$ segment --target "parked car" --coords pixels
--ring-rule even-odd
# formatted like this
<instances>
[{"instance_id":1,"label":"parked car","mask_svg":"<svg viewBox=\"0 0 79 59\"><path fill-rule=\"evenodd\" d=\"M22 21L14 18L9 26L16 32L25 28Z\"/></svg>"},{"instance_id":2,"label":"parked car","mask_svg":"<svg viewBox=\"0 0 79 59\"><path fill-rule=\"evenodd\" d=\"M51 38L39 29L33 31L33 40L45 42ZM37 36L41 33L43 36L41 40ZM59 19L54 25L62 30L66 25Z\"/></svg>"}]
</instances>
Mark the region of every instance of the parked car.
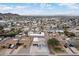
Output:
<instances>
[{"instance_id":1,"label":"parked car","mask_svg":"<svg viewBox=\"0 0 79 59\"><path fill-rule=\"evenodd\" d=\"M70 47L74 47L74 45L73 44L69 44Z\"/></svg>"},{"instance_id":2,"label":"parked car","mask_svg":"<svg viewBox=\"0 0 79 59\"><path fill-rule=\"evenodd\" d=\"M11 44L9 44L8 48L9 48L13 49L15 45Z\"/></svg>"}]
</instances>

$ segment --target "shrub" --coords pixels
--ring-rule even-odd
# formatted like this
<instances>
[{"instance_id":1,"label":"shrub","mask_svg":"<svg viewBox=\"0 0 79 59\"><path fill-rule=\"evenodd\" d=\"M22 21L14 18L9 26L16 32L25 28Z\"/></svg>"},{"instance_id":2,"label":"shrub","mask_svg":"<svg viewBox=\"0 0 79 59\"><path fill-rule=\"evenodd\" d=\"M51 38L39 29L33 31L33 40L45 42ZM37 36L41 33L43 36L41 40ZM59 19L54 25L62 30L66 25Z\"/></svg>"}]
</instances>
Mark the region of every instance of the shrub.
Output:
<instances>
[{"instance_id":1,"label":"shrub","mask_svg":"<svg viewBox=\"0 0 79 59\"><path fill-rule=\"evenodd\" d=\"M58 46L60 44L58 40L54 38L50 39L49 39L47 43L50 45L54 46Z\"/></svg>"}]
</instances>

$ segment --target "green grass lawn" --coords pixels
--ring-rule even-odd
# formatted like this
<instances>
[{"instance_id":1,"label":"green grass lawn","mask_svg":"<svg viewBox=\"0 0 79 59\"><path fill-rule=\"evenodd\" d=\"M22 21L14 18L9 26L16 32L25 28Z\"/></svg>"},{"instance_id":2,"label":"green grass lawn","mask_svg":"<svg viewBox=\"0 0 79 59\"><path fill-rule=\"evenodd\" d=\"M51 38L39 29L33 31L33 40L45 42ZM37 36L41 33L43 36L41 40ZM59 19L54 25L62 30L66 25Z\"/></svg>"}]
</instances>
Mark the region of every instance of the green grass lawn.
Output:
<instances>
[{"instance_id":1,"label":"green grass lawn","mask_svg":"<svg viewBox=\"0 0 79 59\"><path fill-rule=\"evenodd\" d=\"M65 52L62 48L58 47L54 47L53 50L56 52Z\"/></svg>"}]
</instances>

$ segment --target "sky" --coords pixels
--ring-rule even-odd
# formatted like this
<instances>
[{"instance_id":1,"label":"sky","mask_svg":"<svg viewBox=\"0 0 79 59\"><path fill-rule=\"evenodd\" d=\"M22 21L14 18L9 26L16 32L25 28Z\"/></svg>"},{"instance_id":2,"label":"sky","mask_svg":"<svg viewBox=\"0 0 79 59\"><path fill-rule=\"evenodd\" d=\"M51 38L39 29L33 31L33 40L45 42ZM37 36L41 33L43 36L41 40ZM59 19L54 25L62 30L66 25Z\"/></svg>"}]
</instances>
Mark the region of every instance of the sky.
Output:
<instances>
[{"instance_id":1,"label":"sky","mask_svg":"<svg viewBox=\"0 0 79 59\"><path fill-rule=\"evenodd\" d=\"M0 13L11 13L23 15L79 15L79 4L77 3L69 3L71 4L67 3L0 3Z\"/></svg>"}]
</instances>

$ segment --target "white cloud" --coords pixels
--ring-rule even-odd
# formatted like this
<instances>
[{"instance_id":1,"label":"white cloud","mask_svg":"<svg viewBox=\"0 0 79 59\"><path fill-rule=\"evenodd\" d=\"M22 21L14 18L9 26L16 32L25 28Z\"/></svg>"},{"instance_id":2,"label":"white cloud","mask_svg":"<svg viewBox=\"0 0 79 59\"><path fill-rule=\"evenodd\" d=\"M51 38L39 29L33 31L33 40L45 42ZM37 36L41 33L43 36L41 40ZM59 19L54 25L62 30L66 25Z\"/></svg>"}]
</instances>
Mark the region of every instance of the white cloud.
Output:
<instances>
[{"instance_id":1,"label":"white cloud","mask_svg":"<svg viewBox=\"0 0 79 59\"><path fill-rule=\"evenodd\" d=\"M23 6L17 6L13 9L16 10L22 10L29 9L27 7Z\"/></svg>"},{"instance_id":2,"label":"white cloud","mask_svg":"<svg viewBox=\"0 0 79 59\"><path fill-rule=\"evenodd\" d=\"M63 6L65 6L71 9L79 9L79 4L77 3L63 3L58 5Z\"/></svg>"},{"instance_id":3,"label":"white cloud","mask_svg":"<svg viewBox=\"0 0 79 59\"><path fill-rule=\"evenodd\" d=\"M5 5L0 5L0 9L1 11L10 10L13 8Z\"/></svg>"},{"instance_id":4,"label":"white cloud","mask_svg":"<svg viewBox=\"0 0 79 59\"><path fill-rule=\"evenodd\" d=\"M29 9L28 7L24 6L18 6L12 7L12 6L0 5L0 11L4 11L11 10L9 11L16 10L14 11L18 10L22 10Z\"/></svg>"},{"instance_id":5,"label":"white cloud","mask_svg":"<svg viewBox=\"0 0 79 59\"><path fill-rule=\"evenodd\" d=\"M41 9L53 9L53 6L51 4L47 3L41 3L40 6Z\"/></svg>"},{"instance_id":6,"label":"white cloud","mask_svg":"<svg viewBox=\"0 0 79 59\"><path fill-rule=\"evenodd\" d=\"M66 11L61 11L63 10L59 11L61 10L49 10L51 11L47 10L34 10L32 11L31 11L30 15L78 15L78 13L79 11L70 10Z\"/></svg>"}]
</instances>

